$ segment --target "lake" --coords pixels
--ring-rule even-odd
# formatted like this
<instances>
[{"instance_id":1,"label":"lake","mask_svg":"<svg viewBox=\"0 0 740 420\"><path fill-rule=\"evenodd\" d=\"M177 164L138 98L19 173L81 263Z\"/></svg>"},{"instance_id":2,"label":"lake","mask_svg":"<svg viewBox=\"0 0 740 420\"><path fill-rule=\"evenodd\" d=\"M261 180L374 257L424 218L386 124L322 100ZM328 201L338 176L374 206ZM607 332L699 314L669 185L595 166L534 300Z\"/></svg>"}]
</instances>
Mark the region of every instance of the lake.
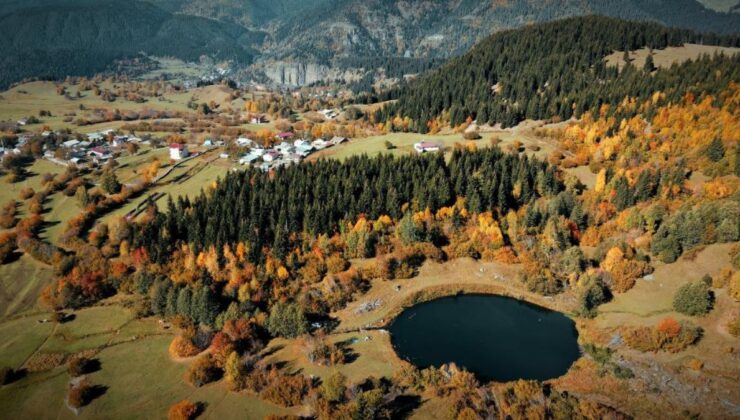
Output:
<instances>
[{"instance_id":1,"label":"lake","mask_svg":"<svg viewBox=\"0 0 740 420\"><path fill-rule=\"evenodd\" d=\"M522 379L546 380L563 375L580 355L577 339L578 335L574 322L563 314L511 298L492 295L459 295L435 300L416 305L403 311L389 326L393 346L400 357L421 368L453 362L473 373L480 379L486 381L493 380L501 382Z\"/></svg>"}]
</instances>

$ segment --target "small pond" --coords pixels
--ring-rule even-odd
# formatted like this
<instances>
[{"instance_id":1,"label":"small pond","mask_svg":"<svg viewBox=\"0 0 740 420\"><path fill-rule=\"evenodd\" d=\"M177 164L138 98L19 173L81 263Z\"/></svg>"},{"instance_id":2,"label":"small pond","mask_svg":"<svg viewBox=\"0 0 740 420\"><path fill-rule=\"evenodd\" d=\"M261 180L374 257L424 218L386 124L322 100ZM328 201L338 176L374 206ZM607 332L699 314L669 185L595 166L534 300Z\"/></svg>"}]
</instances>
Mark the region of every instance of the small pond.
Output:
<instances>
[{"instance_id":1,"label":"small pond","mask_svg":"<svg viewBox=\"0 0 740 420\"><path fill-rule=\"evenodd\" d=\"M416 305L403 311L389 326L393 346L400 357L421 368L453 362L475 374L481 380L509 381L519 379L530 379L545 380L563 375L580 355L574 322L563 314L511 298L491 295L461 295L439 299Z\"/></svg>"}]
</instances>

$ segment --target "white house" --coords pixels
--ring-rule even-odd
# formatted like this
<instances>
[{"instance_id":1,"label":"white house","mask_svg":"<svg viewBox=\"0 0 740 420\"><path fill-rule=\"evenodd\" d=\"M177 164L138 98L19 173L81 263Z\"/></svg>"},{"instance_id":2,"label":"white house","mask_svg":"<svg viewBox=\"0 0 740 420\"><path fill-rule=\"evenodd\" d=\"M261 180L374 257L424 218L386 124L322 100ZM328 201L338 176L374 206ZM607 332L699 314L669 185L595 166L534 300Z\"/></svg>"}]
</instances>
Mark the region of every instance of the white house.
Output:
<instances>
[{"instance_id":1,"label":"white house","mask_svg":"<svg viewBox=\"0 0 740 420\"><path fill-rule=\"evenodd\" d=\"M241 137L236 140L237 145L244 147L250 147L254 145L254 141L248 138Z\"/></svg>"},{"instance_id":2,"label":"white house","mask_svg":"<svg viewBox=\"0 0 740 420\"><path fill-rule=\"evenodd\" d=\"M127 136L115 136L113 140L112 145L115 147L119 147L124 145L129 141L129 137Z\"/></svg>"},{"instance_id":3,"label":"white house","mask_svg":"<svg viewBox=\"0 0 740 420\"><path fill-rule=\"evenodd\" d=\"M81 142L75 139L71 139L73 140L69 140L62 143L63 147L70 148L71 148L78 145Z\"/></svg>"},{"instance_id":4,"label":"white house","mask_svg":"<svg viewBox=\"0 0 740 420\"><path fill-rule=\"evenodd\" d=\"M243 165L247 165L252 163L256 161L256 160L260 158L260 156L253 153L249 153L241 157L239 161L239 164Z\"/></svg>"},{"instance_id":5,"label":"white house","mask_svg":"<svg viewBox=\"0 0 740 420\"><path fill-rule=\"evenodd\" d=\"M301 157L305 157L309 155L314 149L312 145L307 143L303 145L296 147L296 154L300 155Z\"/></svg>"},{"instance_id":6,"label":"white house","mask_svg":"<svg viewBox=\"0 0 740 420\"><path fill-rule=\"evenodd\" d=\"M271 150L267 152L262 156L263 161L267 162L271 162L280 157L280 153L279 152L274 150Z\"/></svg>"},{"instance_id":7,"label":"white house","mask_svg":"<svg viewBox=\"0 0 740 420\"><path fill-rule=\"evenodd\" d=\"M186 145L174 143L170 145L169 149L170 153L170 158L174 160L179 160L185 158L189 155L189 152Z\"/></svg>"},{"instance_id":8,"label":"white house","mask_svg":"<svg viewBox=\"0 0 740 420\"><path fill-rule=\"evenodd\" d=\"M87 136L88 140L92 142L101 141L104 139L104 135L100 133L96 132L94 132L87 134Z\"/></svg>"},{"instance_id":9,"label":"white house","mask_svg":"<svg viewBox=\"0 0 740 420\"><path fill-rule=\"evenodd\" d=\"M315 149L320 150L330 146L330 143L322 139L315 139L311 144Z\"/></svg>"},{"instance_id":10,"label":"white house","mask_svg":"<svg viewBox=\"0 0 740 420\"><path fill-rule=\"evenodd\" d=\"M422 141L414 144L414 149L419 153L433 152L437 152L442 149L439 144L428 141Z\"/></svg>"}]
</instances>

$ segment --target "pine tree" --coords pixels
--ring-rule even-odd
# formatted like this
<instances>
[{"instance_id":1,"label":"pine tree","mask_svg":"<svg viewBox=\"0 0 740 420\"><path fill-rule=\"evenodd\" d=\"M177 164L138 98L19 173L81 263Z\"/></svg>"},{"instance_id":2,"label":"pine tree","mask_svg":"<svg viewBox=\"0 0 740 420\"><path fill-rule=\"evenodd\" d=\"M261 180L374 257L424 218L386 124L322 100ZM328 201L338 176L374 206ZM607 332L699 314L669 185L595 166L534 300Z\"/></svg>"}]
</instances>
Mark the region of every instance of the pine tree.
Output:
<instances>
[{"instance_id":1,"label":"pine tree","mask_svg":"<svg viewBox=\"0 0 740 420\"><path fill-rule=\"evenodd\" d=\"M121 186L113 170L107 168L103 173L101 177L100 182L101 187L106 193L111 194L115 194L120 192Z\"/></svg>"},{"instance_id":2,"label":"pine tree","mask_svg":"<svg viewBox=\"0 0 740 420\"><path fill-rule=\"evenodd\" d=\"M645 65L644 63L643 70L648 73L652 73L655 69L654 61L652 52L650 52L646 58Z\"/></svg>"},{"instance_id":3,"label":"pine tree","mask_svg":"<svg viewBox=\"0 0 740 420\"><path fill-rule=\"evenodd\" d=\"M707 149L706 153L708 157L711 161L716 162L720 161L724 156L725 152L725 148L721 139L716 137L710 144Z\"/></svg>"}]
</instances>

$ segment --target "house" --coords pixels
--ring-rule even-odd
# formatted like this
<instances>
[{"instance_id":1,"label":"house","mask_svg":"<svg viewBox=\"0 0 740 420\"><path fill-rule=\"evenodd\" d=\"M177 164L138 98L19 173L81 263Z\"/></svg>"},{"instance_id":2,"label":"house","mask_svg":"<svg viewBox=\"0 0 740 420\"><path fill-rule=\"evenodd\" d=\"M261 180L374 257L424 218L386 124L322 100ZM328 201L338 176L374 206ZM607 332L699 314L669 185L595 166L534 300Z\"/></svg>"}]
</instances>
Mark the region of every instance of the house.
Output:
<instances>
[{"instance_id":1,"label":"house","mask_svg":"<svg viewBox=\"0 0 740 420\"><path fill-rule=\"evenodd\" d=\"M206 139L203 144L203 146L209 147L213 146L213 141L210 139Z\"/></svg>"},{"instance_id":2,"label":"house","mask_svg":"<svg viewBox=\"0 0 740 420\"><path fill-rule=\"evenodd\" d=\"M283 141L288 140L294 137L294 133L290 132L284 132L277 134L276 138Z\"/></svg>"},{"instance_id":3,"label":"house","mask_svg":"<svg viewBox=\"0 0 740 420\"><path fill-rule=\"evenodd\" d=\"M330 147L330 143L322 139L316 139L310 144L315 148L313 149L319 150L323 149L327 147Z\"/></svg>"},{"instance_id":4,"label":"house","mask_svg":"<svg viewBox=\"0 0 740 420\"><path fill-rule=\"evenodd\" d=\"M237 145L243 147L250 147L254 145L255 144L254 141L248 138L242 137L241 137L236 140Z\"/></svg>"},{"instance_id":5,"label":"house","mask_svg":"<svg viewBox=\"0 0 740 420\"><path fill-rule=\"evenodd\" d=\"M92 144L90 141L80 141L77 145L78 148L85 149L89 148Z\"/></svg>"},{"instance_id":6,"label":"house","mask_svg":"<svg viewBox=\"0 0 740 420\"><path fill-rule=\"evenodd\" d=\"M437 152L441 150L440 145L436 143L428 141L421 141L414 144L414 149L419 153L433 152Z\"/></svg>"},{"instance_id":7,"label":"house","mask_svg":"<svg viewBox=\"0 0 740 420\"><path fill-rule=\"evenodd\" d=\"M275 150L271 150L262 155L263 162L271 162L280 157L280 153Z\"/></svg>"},{"instance_id":8,"label":"house","mask_svg":"<svg viewBox=\"0 0 740 420\"><path fill-rule=\"evenodd\" d=\"M276 150L283 154L287 154L292 153L295 151L295 147L291 144L287 142L283 142L276 146L275 147Z\"/></svg>"},{"instance_id":9,"label":"house","mask_svg":"<svg viewBox=\"0 0 740 420\"><path fill-rule=\"evenodd\" d=\"M71 139L73 140L69 140L62 143L62 146L66 148L72 148L80 144L80 141L79 141L75 139Z\"/></svg>"},{"instance_id":10,"label":"house","mask_svg":"<svg viewBox=\"0 0 740 420\"><path fill-rule=\"evenodd\" d=\"M227 153L221 153L219 156L220 159L227 159L229 158L229 154Z\"/></svg>"},{"instance_id":11,"label":"house","mask_svg":"<svg viewBox=\"0 0 740 420\"><path fill-rule=\"evenodd\" d=\"M28 124L28 119L26 118L22 118L17 121L17 125L20 126L24 126Z\"/></svg>"},{"instance_id":12,"label":"house","mask_svg":"<svg viewBox=\"0 0 740 420\"><path fill-rule=\"evenodd\" d=\"M319 111L325 118L330 120L335 118L339 115L337 111L332 109L326 109Z\"/></svg>"},{"instance_id":13,"label":"house","mask_svg":"<svg viewBox=\"0 0 740 420\"><path fill-rule=\"evenodd\" d=\"M307 143L306 144L296 147L296 153L301 156L304 157L308 156L314 149L312 145Z\"/></svg>"},{"instance_id":14,"label":"house","mask_svg":"<svg viewBox=\"0 0 740 420\"><path fill-rule=\"evenodd\" d=\"M248 165L254 162L260 158L260 156L252 153L250 153L245 155L240 158L239 163L241 165Z\"/></svg>"},{"instance_id":15,"label":"house","mask_svg":"<svg viewBox=\"0 0 740 420\"><path fill-rule=\"evenodd\" d=\"M301 154L297 153L292 153L287 155L284 159L286 164L295 164L300 163L303 157Z\"/></svg>"},{"instance_id":16,"label":"house","mask_svg":"<svg viewBox=\"0 0 740 420\"><path fill-rule=\"evenodd\" d=\"M169 147L170 154L170 158L175 160L179 160L185 158L189 155L189 152L186 145L182 144L172 143Z\"/></svg>"},{"instance_id":17,"label":"house","mask_svg":"<svg viewBox=\"0 0 740 420\"><path fill-rule=\"evenodd\" d=\"M119 147L124 145L129 141L129 137L127 136L115 136L113 139L112 145L115 147Z\"/></svg>"},{"instance_id":18,"label":"house","mask_svg":"<svg viewBox=\"0 0 740 420\"><path fill-rule=\"evenodd\" d=\"M100 133L96 132L91 133L87 134L87 137L89 141L94 142L102 141L104 139L104 135Z\"/></svg>"},{"instance_id":19,"label":"house","mask_svg":"<svg viewBox=\"0 0 740 420\"><path fill-rule=\"evenodd\" d=\"M110 154L108 150L101 146L91 148L90 155L94 156L99 159L106 159L110 158Z\"/></svg>"},{"instance_id":20,"label":"house","mask_svg":"<svg viewBox=\"0 0 740 420\"><path fill-rule=\"evenodd\" d=\"M265 115L259 114L255 114L250 117L250 123L253 124L263 124L268 122L268 120Z\"/></svg>"},{"instance_id":21,"label":"house","mask_svg":"<svg viewBox=\"0 0 740 420\"><path fill-rule=\"evenodd\" d=\"M345 137L334 136L329 142L332 146L338 145L349 141L349 139Z\"/></svg>"}]
</instances>

